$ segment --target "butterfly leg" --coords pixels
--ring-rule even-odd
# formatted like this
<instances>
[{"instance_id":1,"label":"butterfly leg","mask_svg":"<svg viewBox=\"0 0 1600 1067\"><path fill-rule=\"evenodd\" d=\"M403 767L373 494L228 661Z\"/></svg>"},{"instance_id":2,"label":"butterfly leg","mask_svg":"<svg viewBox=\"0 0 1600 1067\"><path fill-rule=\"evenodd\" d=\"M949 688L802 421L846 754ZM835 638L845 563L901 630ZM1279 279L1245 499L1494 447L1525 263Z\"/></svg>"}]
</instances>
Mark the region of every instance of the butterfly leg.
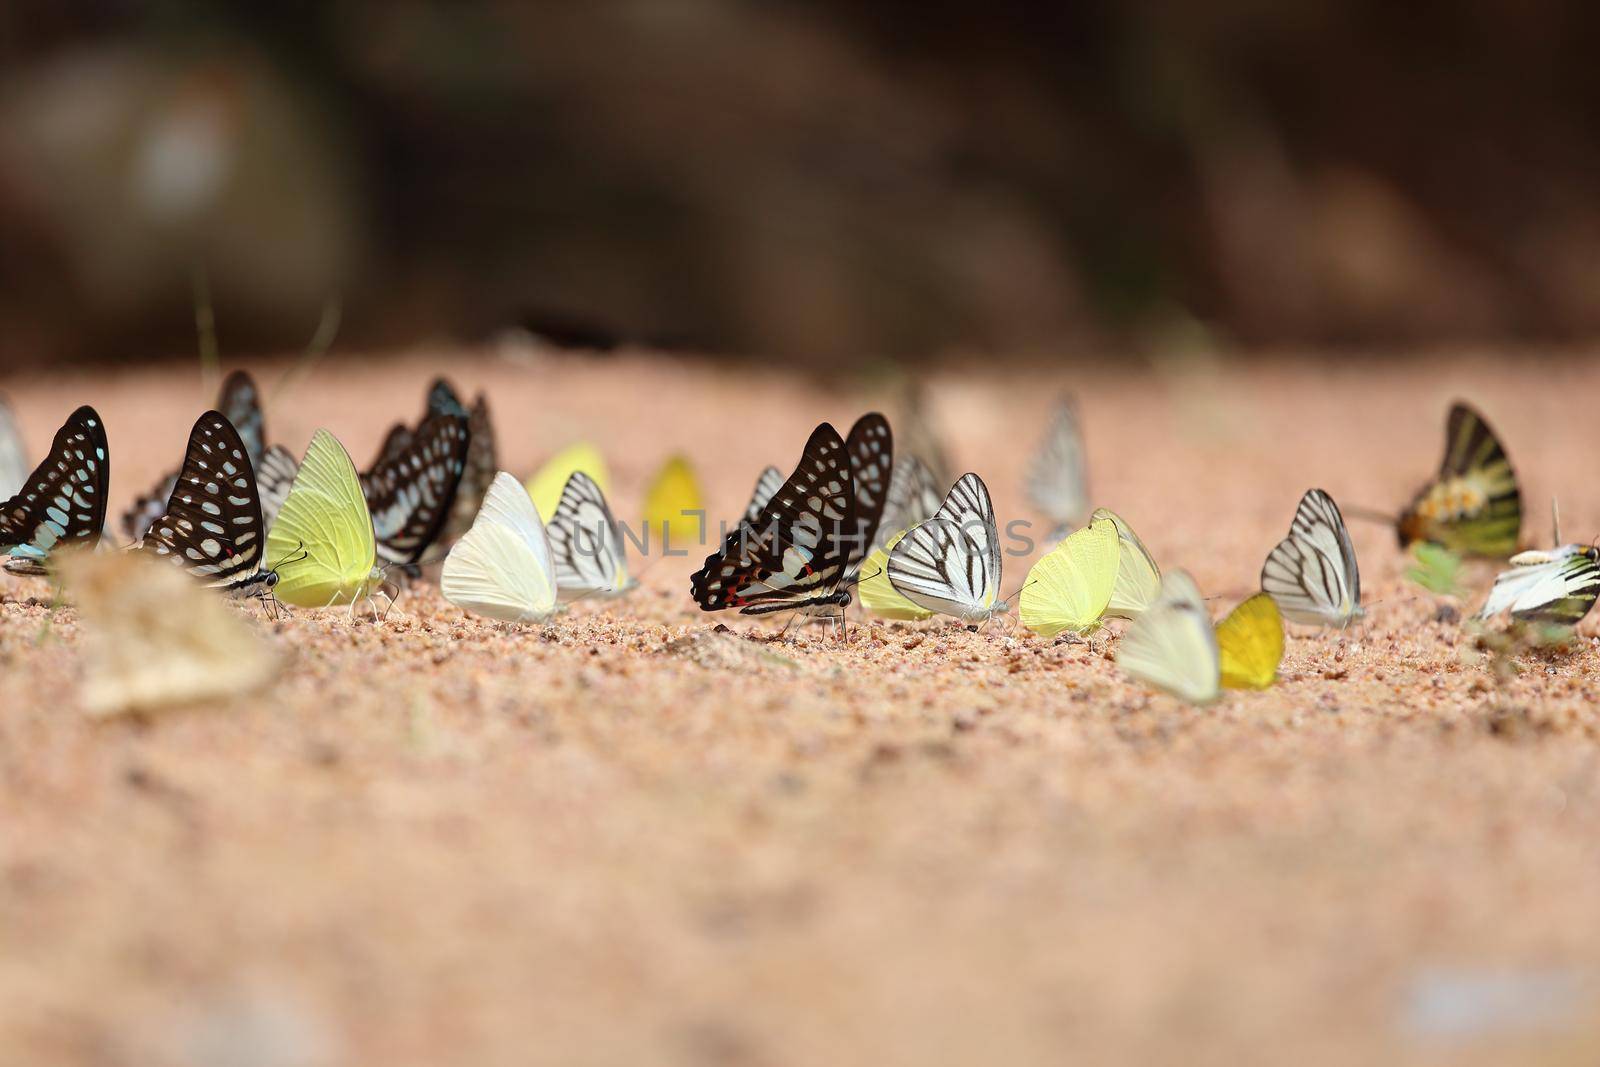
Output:
<instances>
[{"instance_id":1,"label":"butterfly leg","mask_svg":"<svg viewBox=\"0 0 1600 1067\"><path fill-rule=\"evenodd\" d=\"M781 631L778 638L779 642L784 639L789 629L794 623L795 619L799 617L799 612L792 612Z\"/></svg>"}]
</instances>

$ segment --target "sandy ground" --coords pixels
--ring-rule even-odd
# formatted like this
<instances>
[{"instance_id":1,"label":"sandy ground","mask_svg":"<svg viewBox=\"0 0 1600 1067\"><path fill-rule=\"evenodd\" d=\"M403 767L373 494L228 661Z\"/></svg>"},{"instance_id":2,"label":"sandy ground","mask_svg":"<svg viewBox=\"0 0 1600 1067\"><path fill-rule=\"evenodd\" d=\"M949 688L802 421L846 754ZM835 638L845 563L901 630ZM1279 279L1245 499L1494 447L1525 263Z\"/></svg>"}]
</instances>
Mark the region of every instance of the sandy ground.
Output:
<instances>
[{"instance_id":1,"label":"sandy ground","mask_svg":"<svg viewBox=\"0 0 1600 1067\"><path fill-rule=\"evenodd\" d=\"M488 1064L1593 1063L1600 1057L1600 762L1595 622L1570 654L1521 658L1522 674L1499 682L1413 586L1386 529L1354 527L1370 618L1343 634L1293 632L1280 687L1196 711L1120 678L1110 634L1078 646L1034 639L1011 621L974 634L950 624L857 623L848 647L817 626L775 644L777 625L699 613L685 591L703 550L652 565L638 594L518 631L465 618L424 585L384 623L308 611L265 627L289 658L276 686L235 706L141 721L89 722L77 711L77 634L70 608L48 621L42 584L4 578L0 625L0 1063L201 1065ZM1020 477L1052 396L1069 383L1083 398L1096 499L1124 513L1165 566L1188 566L1221 612L1248 592L1303 489L1320 484L1343 502L1396 507L1437 463L1447 402L1475 399L1504 435L1533 502L1559 491L1571 535L1600 533L1589 462L1600 439L1578 398L1600 392L1600 364L1464 356L1413 363L1288 360L1263 368L1200 362L1148 372L949 372L932 380L933 406L959 464L987 477L1003 519L1028 518ZM653 467L680 449L700 466L713 515L735 515L762 463L788 464L818 418L841 425L885 397L687 362L421 350L387 359L332 359L269 410L269 435L296 448L327 424L365 461L393 416L413 417L436 369L491 392L505 465L521 474L575 438L597 441L612 460L619 513L633 512ZM36 451L71 407L89 401L107 418L119 503L175 461L206 394L184 368L7 382ZM1548 537L1542 502L1525 536ZM268 389L286 363L256 367Z\"/></svg>"}]
</instances>

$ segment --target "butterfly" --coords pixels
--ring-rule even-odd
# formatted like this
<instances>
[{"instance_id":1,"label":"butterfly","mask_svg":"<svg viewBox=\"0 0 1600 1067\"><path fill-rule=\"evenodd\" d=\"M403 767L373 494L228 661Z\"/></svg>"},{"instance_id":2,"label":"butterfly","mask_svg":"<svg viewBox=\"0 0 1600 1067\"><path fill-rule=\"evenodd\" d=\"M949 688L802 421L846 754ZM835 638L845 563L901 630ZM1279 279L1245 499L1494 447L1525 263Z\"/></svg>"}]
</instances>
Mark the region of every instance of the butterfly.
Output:
<instances>
[{"instance_id":1,"label":"butterfly","mask_svg":"<svg viewBox=\"0 0 1600 1067\"><path fill-rule=\"evenodd\" d=\"M592 595L613 596L627 592L637 584L628 574L624 545L620 531L603 493L588 475L578 470L570 477L546 531L554 563L559 600L567 602Z\"/></svg>"},{"instance_id":2,"label":"butterfly","mask_svg":"<svg viewBox=\"0 0 1600 1067\"><path fill-rule=\"evenodd\" d=\"M894 620L919 621L932 617L934 613L910 601L895 590L887 575L888 555L903 538L906 531L901 530L893 534L884 545L874 550L862 565L863 576L858 583L858 593L862 606L873 615Z\"/></svg>"},{"instance_id":3,"label":"butterfly","mask_svg":"<svg viewBox=\"0 0 1600 1067\"><path fill-rule=\"evenodd\" d=\"M855 535L856 495L845 440L825 421L811 433L796 469L772 495L754 521L747 520L727 536L721 549L707 557L704 566L691 577L691 594L705 612L736 608L743 614L762 614L788 610L817 615L839 615L852 598L843 580L851 557L847 537Z\"/></svg>"},{"instance_id":4,"label":"butterfly","mask_svg":"<svg viewBox=\"0 0 1600 1067\"><path fill-rule=\"evenodd\" d=\"M441 569L440 586L444 598L466 612L509 622L541 621L557 611L557 584L551 545L538 512L524 487L510 473L498 472L493 480L471 527L452 547Z\"/></svg>"},{"instance_id":5,"label":"butterfly","mask_svg":"<svg viewBox=\"0 0 1600 1067\"><path fill-rule=\"evenodd\" d=\"M1208 704L1220 696L1220 664L1217 637L1195 581L1180 569L1163 576L1160 595L1131 624L1116 649L1116 663L1132 677L1194 704Z\"/></svg>"},{"instance_id":6,"label":"butterfly","mask_svg":"<svg viewBox=\"0 0 1600 1067\"><path fill-rule=\"evenodd\" d=\"M1034 506L1056 525L1057 530L1065 530L1080 522L1089 509L1089 502L1083 442L1077 406L1074 398L1069 395L1057 404L1045 436L1028 469L1026 480L1027 493Z\"/></svg>"},{"instance_id":7,"label":"butterfly","mask_svg":"<svg viewBox=\"0 0 1600 1067\"><path fill-rule=\"evenodd\" d=\"M571 474L581 471L591 478L601 491L607 493L611 492L611 481L607 464L598 449L586 442L580 442L568 446L549 459L526 483L526 489L541 517L553 516Z\"/></svg>"},{"instance_id":8,"label":"butterfly","mask_svg":"<svg viewBox=\"0 0 1600 1067\"><path fill-rule=\"evenodd\" d=\"M1292 621L1310 625L1343 626L1361 615L1359 571L1353 547L1338 506L1325 491L1313 488L1301 498L1288 535L1269 553L1261 572L1261 589L1275 599L1282 614Z\"/></svg>"},{"instance_id":9,"label":"butterfly","mask_svg":"<svg viewBox=\"0 0 1600 1067\"><path fill-rule=\"evenodd\" d=\"M208 410L194 423L176 484L163 512L150 526L139 546L143 551L172 561L211 587L222 588L236 595L260 594L276 585L277 576L259 567L265 552L266 534L255 477L243 438L222 413Z\"/></svg>"},{"instance_id":10,"label":"butterfly","mask_svg":"<svg viewBox=\"0 0 1600 1067\"><path fill-rule=\"evenodd\" d=\"M992 502L986 486L979 476L969 472L956 482L933 517L912 528L888 556L887 574L895 590L923 608L972 622L981 621L1007 608L998 598L1001 569L1001 550Z\"/></svg>"},{"instance_id":11,"label":"butterfly","mask_svg":"<svg viewBox=\"0 0 1600 1067\"><path fill-rule=\"evenodd\" d=\"M1216 628L1221 684L1224 688L1266 689L1274 683L1284 652L1284 628L1277 602L1269 594L1257 593L1239 604Z\"/></svg>"},{"instance_id":12,"label":"butterfly","mask_svg":"<svg viewBox=\"0 0 1600 1067\"><path fill-rule=\"evenodd\" d=\"M845 441L850 464L854 499L854 514L846 529L849 553L844 578L845 584L853 584L859 575L861 563L875 542L888 498L894 462L893 436L888 422L882 414L872 411L856 421Z\"/></svg>"},{"instance_id":13,"label":"butterfly","mask_svg":"<svg viewBox=\"0 0 1600 1067\"><path fill-rule=\"evenodd\" d=\"M465 467L470 440L467 418L455 415L435 415L420 426L403 449L383 459L359 478L371 517L380 559L412 571L429 547L439 538L450 514L456 490Z\"/></svg>"},{"instance_id":14,"label":"butterfly","mask_svg":"<svg viewBox=\"0 0 1600 1067\"><path fill-rule=\"evenodd\" d=\"M693 469L685 457L676 455L669 458L652 480L645 496L644 525L647 539L650 531L661 530L664 547L688 544L701 533L704 516L700 485Z\"/></svg>"},{"instance_id":15,"label":"butterfly","mask_svg":"<svg viewBox=\"0 0 1600 1067\"><path fill-rule=\"evenodd\" d=\"M937 512L943 498L931 469L916 455L902 455L895 463L891 477L887 498L877 533L875 548L883 547L891 537L925 521Z\"/></svg>"},{"instance_id":16,"label":"butterfly","mask_svg":"<svg viewBox=\"0 0 1600 1067\"><path fill-rule=\"evenodd\" d=\"M374 527L355 467L343 445L326 429L318 429L312 438L288 494L267 536L267 568L279 575L274 596L287 604L312 608L356 603L384 582L383 572L378 569Z\"/></svg>"},{"instance_id":17,"label":"butterfly","mask_svg":"<svg viewBox=\"0 0 1600 1067\"><path fill-rule=\"evenodd\" d=\"M1037 561L1030 571L1019 600L1019 617L1027 628L1043 637L1053 637L1064 631L1083 635L1098 628L1115 589L1119 568L1120 544L1116 525L1108 519L1100 519L1073 533Z\"/></svg>"},{"instance_id":18,"label":"butterfly","mask_svg":"<svg viewBox=\"0 0 1600 1067\"><path fill-rule=\"evenodd\" d=\"M449 381L441 376L430 385L423 414L414 428L402 422L395 423L385 437L373 467L397 455L411 444L423 425L436 416L449 415L466 419L470 442L465 467L459 481L451 511L440 540L453 539L470 526L498 467L496 443L485 394L480 391L471 408L467 407Z\"/></svg>"},{"instance_id":19,"label":"butterfly","mask_svg":"<svg viewBox=\"0 0 1600 1067\"><path fill-rule=\"evenodd\" d=\"M1446 448L1437 477L1421 488L1396 522L1402 549L1417 541L1429 541L1463 555L1506 557L1517 551L1522 519L1522 500L1517 478L1501 443L1480 414L1462 402L1454 404L1449 414L1446 435Z\"/></svg>"},{"instance_id":20,"label":"butterfly","mask_svg":"<svg viewBox=\"0 0 1600 1067\"><path fill-rule=\"evenodd\" d=\"M1572 627L1584 618L1600 595L1600 551L1590 545L1566 544L1550 550L1525 551L1510 558L1511 568L1497 576L1488 598L1476 617L1485 619L1506 611L1519 621Z\"/></svg>"},{"instance_id":21,"label":"butterfly","mask_svg":"<svg viewBox=\"0 0 1600 1067\"><path fill-rule=\"evenodd\" d=\"M156 712L197 703L210 707L266 686L278 669L279 656L249 623L172 567L158 564L145 552L93 553L79 552L62 561L62 569L83 625L81 702L85 713L97 717L139 712Z\"/></svg>"},{"instance_id":22,"label":"butterfly","mask_svg":"<svg viewBox=\"0 0 1600 1067\"><path fill-rule=\"evenodd\" d=\"M1120 546L1117 578L1111 598L1106 610L1107 615L1128 619L1134 619L1160 595L1161 573L1153 557L1133 529L1120 516L1106 508L1096 508L1090 522L1108 519L1116 528Z\"/></svg>"},{"instance_id":23,"label":"butterfly","mask_svg":"<svg viewBox=\"0 0 1600 1067\"><path fill-rule=\"evenodd\" d=\"M767 504L784 482L784 477L777 467L768 465L759 476L744 514L744 521L754 523L759 521Z\"/></svg>"},{"instance_id":24,"label":"butterfly","mask_svg":"<svg viewBox=\"0 0 1600 1067\"><path fill-rule=\"evenodd\" d=\"M265 450L265 422L258 389L252 377L244 370L235 370L228 375L220 388L216 408L235 428L253 468L260 466ZM162 514L179 478L179 472L172 471L162 477L151 490L137 498L134 503L122 516L121 527L128 540L137 541L144 537L153 522Z\"/></svg>"},{"instance_id":25,"label":"butterfly","mask_svg":"<svg viewBox=\"0 0 1600 1067\"><path fill-rule=\"evenodd\" d=\"M18 574L41 575L50 556L61 548L96 545L102 535L110 477L108 446L103 422L93 408L84 405L73 412L55 435L47 457L25 478L23 486L0 507L0 550L11 554L5 569Z\"/></svg>"},{"instance_id":26,"label":"butterfly","mask_svg":"<svg viewBox=\"0 0 1600 1067\"><path fill-rule=\"evenodd\" d=\"M0 497L10 497L21 488L30 472L31 466L28 462L26 450L16 423L14 411L4 399L0 396Z\"/></svg>"}]
</instances>

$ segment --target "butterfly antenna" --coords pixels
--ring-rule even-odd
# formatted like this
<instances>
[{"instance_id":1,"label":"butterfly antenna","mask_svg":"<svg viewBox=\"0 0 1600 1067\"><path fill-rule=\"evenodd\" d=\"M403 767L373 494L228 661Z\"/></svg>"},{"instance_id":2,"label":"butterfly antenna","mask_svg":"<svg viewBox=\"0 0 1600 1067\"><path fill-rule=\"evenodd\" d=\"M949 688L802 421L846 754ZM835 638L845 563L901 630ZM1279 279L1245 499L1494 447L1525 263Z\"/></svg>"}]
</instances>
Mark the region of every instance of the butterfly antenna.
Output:
<instances>
[{"instance_id":1,"label":"butterfly antenna","mask_svg":"<svg viewBox=\"0 0 1600 1067\"><path fill-rule=\"evenodd\" d=\"M1376 509L1367 508L1357 505L1348 505L1340 504L1340 511L1345 517L1392 526L1398 522L1398 516Z\"/></svg>"}]
</instances>

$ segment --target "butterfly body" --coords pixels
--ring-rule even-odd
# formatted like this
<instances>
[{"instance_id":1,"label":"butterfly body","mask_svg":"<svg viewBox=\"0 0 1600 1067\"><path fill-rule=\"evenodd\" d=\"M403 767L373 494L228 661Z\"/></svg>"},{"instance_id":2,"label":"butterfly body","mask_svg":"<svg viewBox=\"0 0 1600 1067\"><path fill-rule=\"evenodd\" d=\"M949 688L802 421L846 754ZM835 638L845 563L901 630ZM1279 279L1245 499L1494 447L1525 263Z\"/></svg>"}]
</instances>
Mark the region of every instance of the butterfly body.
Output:
<instances>
[{"instance_id":1,"label":"butterfly body","mask_svg":"<svg viewBox=\"0 0 1600 1067\"><path fill-rule=\"evenodd\" d=\"M85 406L76 410L56 433L49 453L24 481L18 492L0 506L0 549L13 556L6 566L15 573L38 573L53 552L69 547L92 547L99 542L104 524L109 478L109 454L103 422L93 408Z\"/></svg>"}]
</instances>

